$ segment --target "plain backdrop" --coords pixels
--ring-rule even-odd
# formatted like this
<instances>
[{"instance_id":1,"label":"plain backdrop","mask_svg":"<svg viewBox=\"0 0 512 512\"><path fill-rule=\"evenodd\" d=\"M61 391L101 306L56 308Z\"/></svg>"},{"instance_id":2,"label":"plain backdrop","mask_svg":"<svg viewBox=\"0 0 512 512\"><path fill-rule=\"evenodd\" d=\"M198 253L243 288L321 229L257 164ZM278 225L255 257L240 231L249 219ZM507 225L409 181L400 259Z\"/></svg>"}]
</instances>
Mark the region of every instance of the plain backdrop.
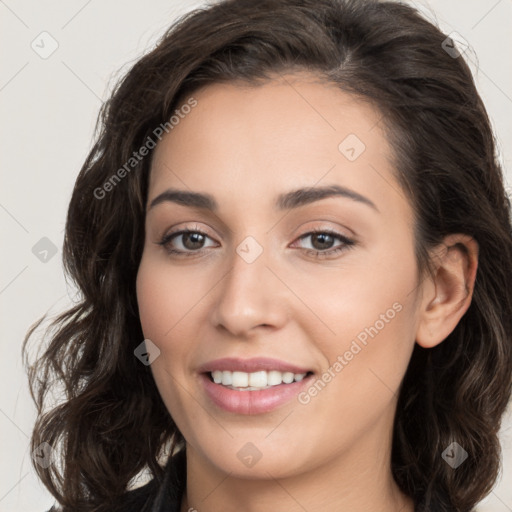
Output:
<instances>
[{"instance_id":1,"label":"plain backdrop","mask_svg":"<svg viewBox=\"0 0 512 512\"><path fill-rule=\"evenodd\" d=\"M147 2L131 0L43 0L39 1L0 0L0 41L2 56L0 73L1 167L0 212L2 259L0 279L1 341L0 373L2 380L0 403L0 512L41 512L49 509L54 500L35 476L30 459L29 438L35 417L35 409L29 394L26 375L21 358L21 341L31 323L48 311L53 314L66 309L75 293L65 281L61 263L63 235L67 208L75 178L91 146L97 113L115 81L140 56L151 48L155 41L178 15L204 3L198 1L158 0ZM512 0L420 0L411 2L446 33L457 32L469 42L470 50L466 52L495 129L502 161L507 171L507 182L512 184L512 69L510 65L512 34ZM491 494L478 508L479 512L512 512L512 422L509 413L500 434L504 454L502 478Z\"/></svg>"}]
</instances>

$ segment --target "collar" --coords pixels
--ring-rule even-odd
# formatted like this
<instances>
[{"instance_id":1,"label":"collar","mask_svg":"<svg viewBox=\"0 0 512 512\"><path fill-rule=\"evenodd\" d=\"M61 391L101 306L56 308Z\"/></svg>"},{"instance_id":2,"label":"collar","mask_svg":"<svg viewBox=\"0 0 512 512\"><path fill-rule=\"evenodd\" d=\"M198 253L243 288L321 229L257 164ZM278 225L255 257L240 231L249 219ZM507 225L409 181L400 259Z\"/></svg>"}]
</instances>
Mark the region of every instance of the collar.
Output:
<instances>
[{"instance_id":1,"label":"collar","mask_svg":"<svg viewBox=\"0 0 512 512\"><path fill-rule=\"evenodd\" d=\"M166 465L163 479L159 487L156 495L147 512L180 512L182 496L186 485L186 458L185 449L181 449L179 452L170 457Z\"/></svg>"}]
</instances>

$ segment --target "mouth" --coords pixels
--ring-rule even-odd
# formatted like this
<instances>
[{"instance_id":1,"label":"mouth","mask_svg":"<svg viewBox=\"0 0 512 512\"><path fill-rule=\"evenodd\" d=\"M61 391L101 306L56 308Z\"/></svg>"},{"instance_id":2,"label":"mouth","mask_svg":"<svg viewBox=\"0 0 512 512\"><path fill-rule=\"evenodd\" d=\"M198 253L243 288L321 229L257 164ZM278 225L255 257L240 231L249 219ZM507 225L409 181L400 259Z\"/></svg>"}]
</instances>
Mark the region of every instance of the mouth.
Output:
<instances>
[{"instance_id":1,"label":"mouth","mask_svg":"<svg viewBox=\"0 0 512 512\"><path fill-rule=\"evenodd\" d=\"M313 380L314 371L309 368L286 361L267 357L257 357L249 359L230 357L209 361L197 369L205 398L215 410L238 414L251 415L268 413L293 401Z\"/></svg>"},{"instance_id":2,"label":"mouth","mask_svg":"<svg viewBox=\"0 0 512 512\"><path fill-rule=\"evenodd\" d=\"M274 370L263 370L252 372L222 370L216 370L203 373L212 382L231 390L240 391L256 391L268 389L283 385L287 385L298 382L314 374L311 370L303 373L285 372Z\"/></svg>"},{"instance_id":3,"label":"mouth","mask_svg":"<svg viewBox=\"0 0 512 512\"><path fill-rule=\"evenodd\" d=\"M253 415L269 413L278 408L293 402L301 392L311 385L314 378L314 372L300 368L287 365L282 370L270 369L251 371L238 370L236 366L231 365L231 369L208 369L199 373L205 397L214 408L219 411L244 415Z\"/></svg>"}]
</instances>

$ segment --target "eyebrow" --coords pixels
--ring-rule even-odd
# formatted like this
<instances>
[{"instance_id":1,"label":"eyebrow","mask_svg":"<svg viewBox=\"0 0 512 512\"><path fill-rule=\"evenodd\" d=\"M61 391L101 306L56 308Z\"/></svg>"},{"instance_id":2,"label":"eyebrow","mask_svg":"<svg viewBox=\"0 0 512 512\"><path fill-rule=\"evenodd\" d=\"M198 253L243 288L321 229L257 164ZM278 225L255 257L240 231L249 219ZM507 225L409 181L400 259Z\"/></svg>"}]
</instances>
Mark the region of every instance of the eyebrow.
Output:
<instances>
[{"instance_id":1,"label":"eyebrow","mask_svg":"<svg viewBox=\"0 0 512 512\"><path fill-rule=\"evenodd\" d=\"M347 198L366 205L379 212L377 206L368 198L348 188L337 185L329 185L331 186L301 188L285 193L279 195L275 203L275 207L279 210L288 210L296 208L327 198L337 196ZM209 194L187 191L170 188L161 193L151 201L148 211L157 205L166 202L173 202L187 207L203 209L215 212L219 209L218 204L214 197Z\"/></svg>"}]
</instances>

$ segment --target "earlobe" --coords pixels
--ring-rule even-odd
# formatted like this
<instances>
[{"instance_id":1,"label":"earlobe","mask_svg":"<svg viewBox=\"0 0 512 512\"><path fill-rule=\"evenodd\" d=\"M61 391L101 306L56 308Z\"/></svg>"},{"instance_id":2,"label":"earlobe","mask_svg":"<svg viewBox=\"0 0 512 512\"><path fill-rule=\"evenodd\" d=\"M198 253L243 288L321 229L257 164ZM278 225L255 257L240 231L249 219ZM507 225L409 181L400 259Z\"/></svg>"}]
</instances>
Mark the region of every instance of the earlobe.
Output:
<instances>
[{"instance_id":1,"label":"earlobe","mask_svg":"<svg viewBox=\"0 0 512 512\"><path fill-rule=\"evenodd\" d=\"M460 234L453 234L446 237L441 245L432 250L432 261L434 265L433 277L425 284L426 291L421 304L420 317L416 335L416 342L424 348L431 348L442 342L454 329L469 307L472 299L478 264L478 244L471 236Z\"/></svg>"}]
</instances>

